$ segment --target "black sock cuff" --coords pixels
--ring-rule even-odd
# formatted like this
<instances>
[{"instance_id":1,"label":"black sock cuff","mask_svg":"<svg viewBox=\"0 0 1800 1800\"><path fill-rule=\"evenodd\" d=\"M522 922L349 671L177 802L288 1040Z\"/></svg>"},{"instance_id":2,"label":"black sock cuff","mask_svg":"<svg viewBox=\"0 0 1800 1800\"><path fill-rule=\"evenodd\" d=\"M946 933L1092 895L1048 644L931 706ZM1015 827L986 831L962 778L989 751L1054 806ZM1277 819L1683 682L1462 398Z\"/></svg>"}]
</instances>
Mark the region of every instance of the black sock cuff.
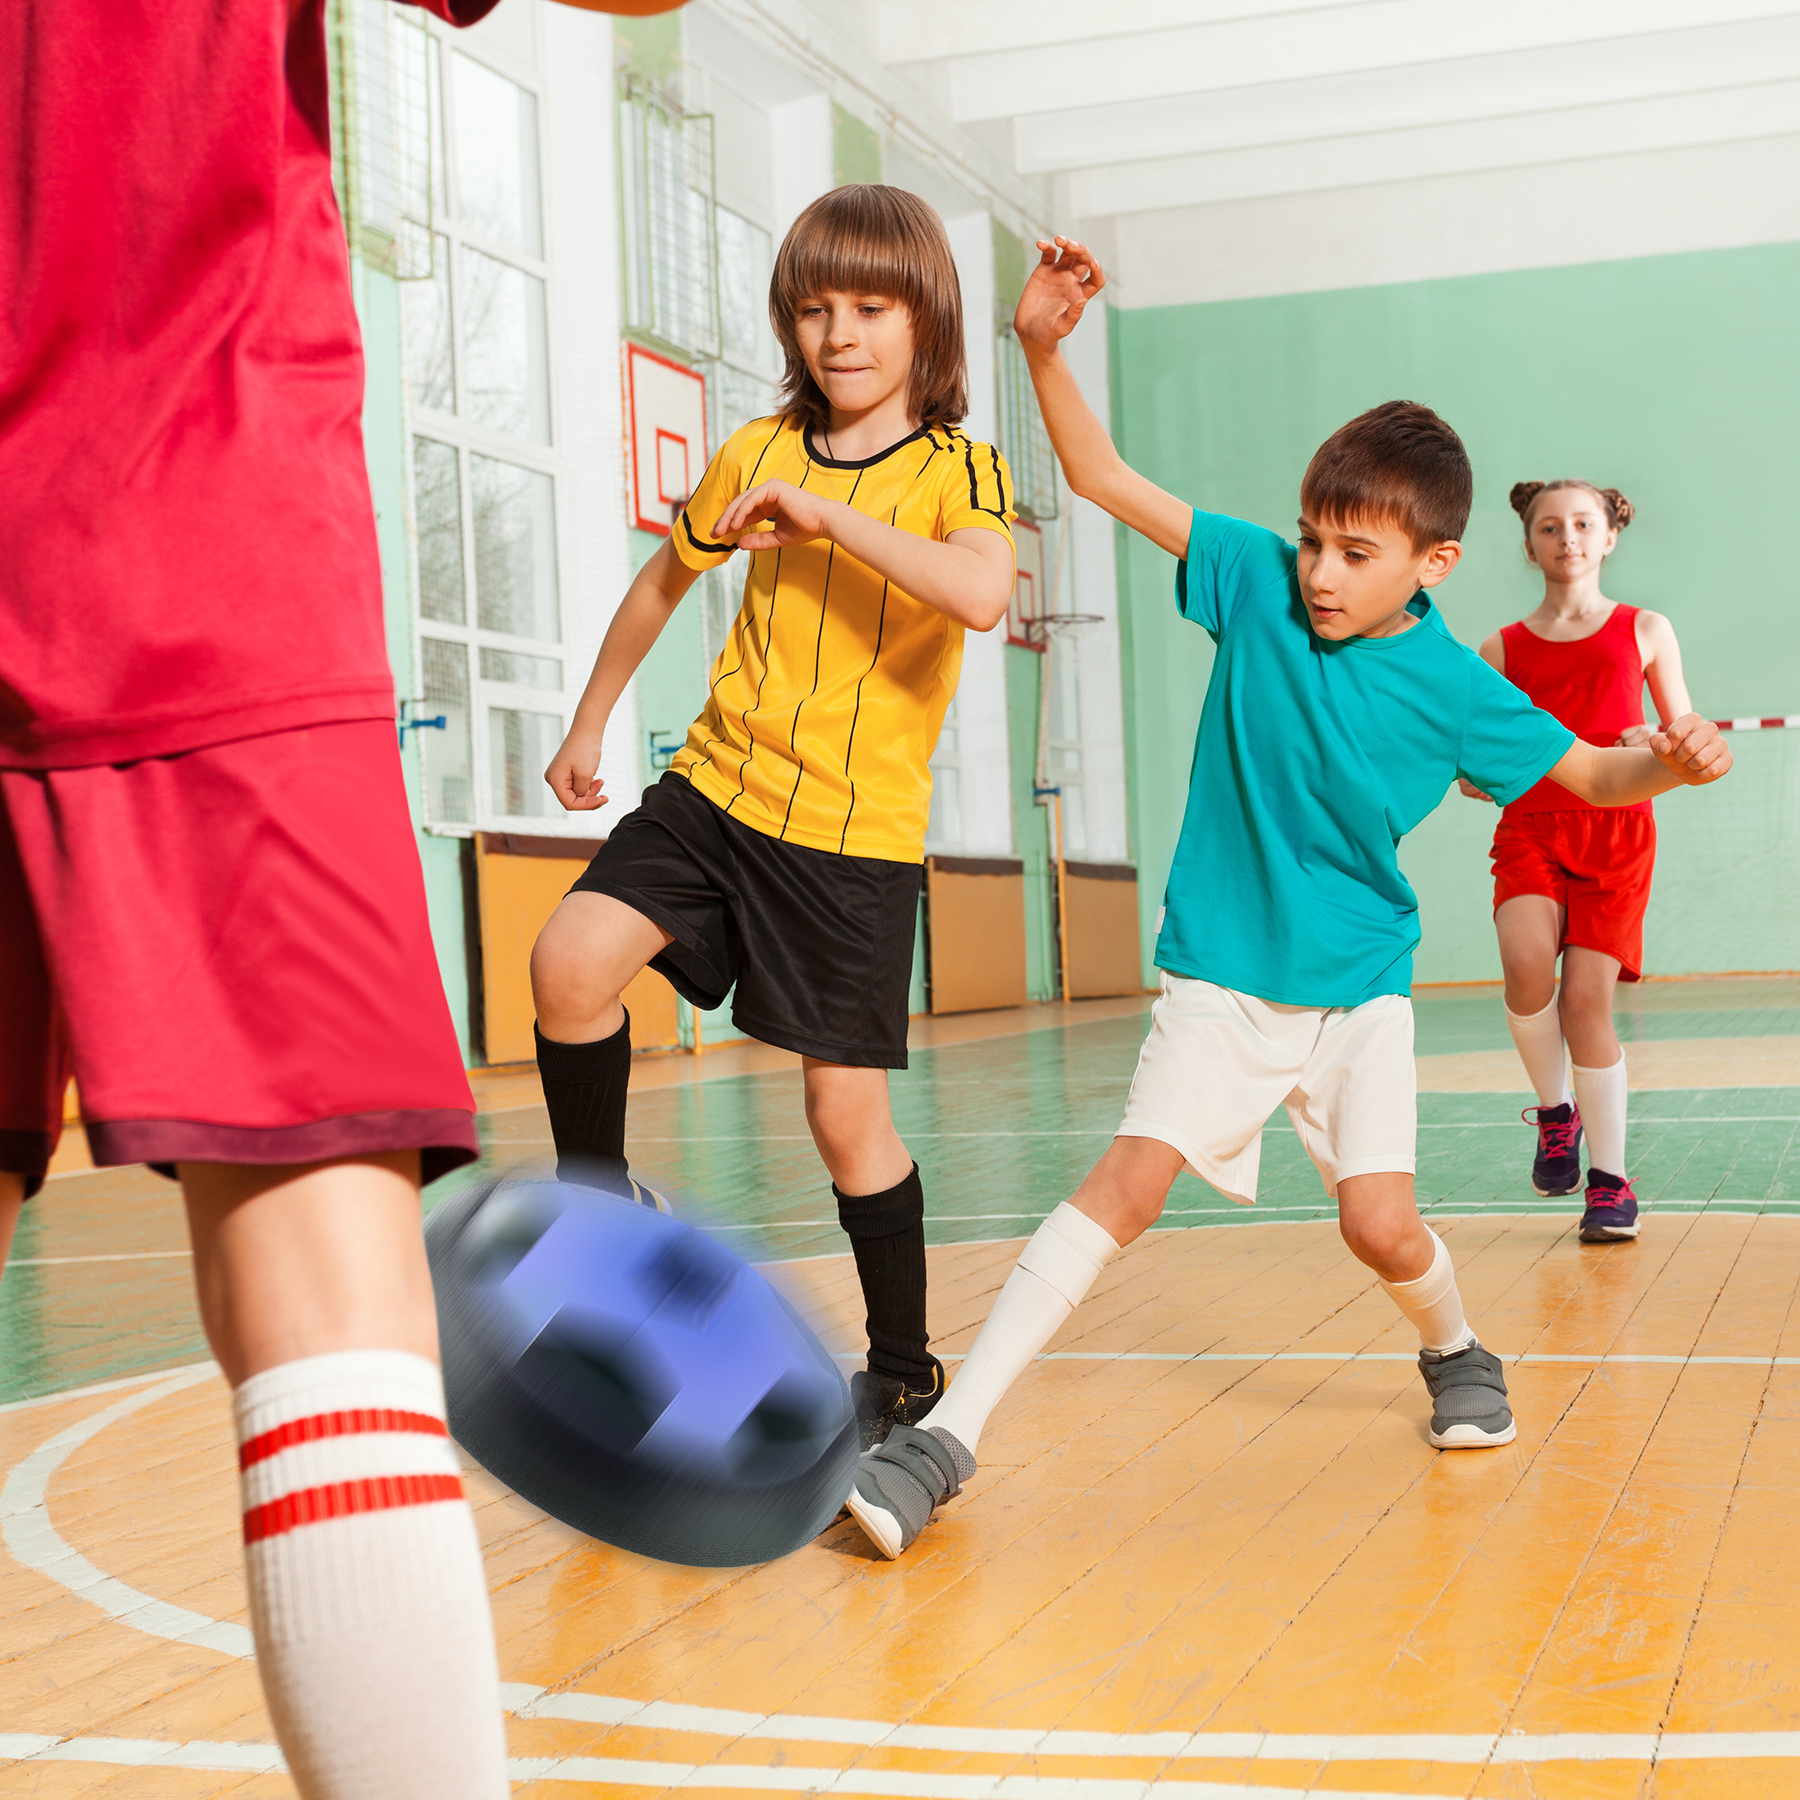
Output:
<instances>
[{"instance_id":1,"label":"black sock cuff","mask_svg":"<svg viewBox=\"0 0 1800 1800\"><path fill-rule=\"evenodd\" d=\"M588 1083L603 1081L629 1069L630 1052L630 1014L626 1013L623 1025L609 1037L584 1043L569 1044L546 1039L534 1022L534 1037L537 1063L542 1077L550 1081Z\"/></svg>"},{"instance_id":2,"label":"black sock cuff","mask_svg":"<svg viewBox=\"0 0 1800 1800\"><path fill-rule=\"evenodd\" d=\"M842 1228L854 1239L883 1239L897 1236L922 1225L923 1195L918 1166L915 1161L908 1176L892 1188L875 1194L856 1196L845 1195L834 1183L832 1187Z\"/></svg>"}]
</instances>

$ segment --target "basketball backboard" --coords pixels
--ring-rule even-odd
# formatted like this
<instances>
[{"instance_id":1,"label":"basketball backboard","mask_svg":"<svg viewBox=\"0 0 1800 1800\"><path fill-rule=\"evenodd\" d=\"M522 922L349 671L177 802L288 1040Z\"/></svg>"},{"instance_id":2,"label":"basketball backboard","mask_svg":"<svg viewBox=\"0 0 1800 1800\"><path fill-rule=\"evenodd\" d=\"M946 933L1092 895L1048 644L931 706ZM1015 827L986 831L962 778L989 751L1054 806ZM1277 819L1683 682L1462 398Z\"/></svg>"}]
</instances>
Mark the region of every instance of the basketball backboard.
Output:
<instances>
[{"instance_id":1,"label":"basketball backboard","mask_svg":"<svg viewBox=\"0 0 1800 1800\"><path fill-rule=\"evenodd\" d=\"M704 379L695 370L628 341L625 345L625 389L631 453L630 502L633 523L638 529L666 536L707 466L707 447Z\"/></svg>"},{"instance_id":2,"label":"basketball backboard","mask_svg":"<svg viewBox=\"0 0 1800 1800\"><path fill-rule=\"evenodd\" d=\"M1043 615L1046 600L1043 537L1040 527L1023 520L1015 520L1012 527L1016 546L1016 580L1007 615L1007 643L1042 652L1045 642L1044 633L1033 628Z\"/></svg>"}]
</instances>

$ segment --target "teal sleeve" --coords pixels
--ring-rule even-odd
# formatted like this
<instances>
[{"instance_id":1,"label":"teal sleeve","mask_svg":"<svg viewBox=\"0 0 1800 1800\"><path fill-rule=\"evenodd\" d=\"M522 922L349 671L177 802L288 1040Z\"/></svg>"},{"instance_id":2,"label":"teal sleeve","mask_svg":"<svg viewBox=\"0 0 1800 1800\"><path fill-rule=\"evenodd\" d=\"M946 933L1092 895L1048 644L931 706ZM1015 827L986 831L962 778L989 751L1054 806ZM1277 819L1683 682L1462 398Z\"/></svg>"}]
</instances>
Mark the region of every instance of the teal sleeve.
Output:
<instances>
[{"instance_id":1,"label":"teal sleeve","mask_svg":"<svg viewBox=\"0 0 1800 1800\"><path fill-rule=\"evenodd\" d=\"M1194 511L1187 558L1177 565L1176 592L1178 608L1184 617L1206 629L1216 640L1227 630L1236 611L1246 597L1277 582L1286 585L1295 569L1295 551L1275 533L1236 518Z\"/></svg>"},{"instance_id":2,"label":"teal sleeve","mask_svg":"<svg viewBox=\"0 0 1800 1800\"><path fill-rule=\"evenodd\" d=\"M1521 690L1464 645L1470 676L1469 696L1458 760L1458 773L1504 806L1519 798L1544 777L1576 741L1576 734L1548 713L1535 706Z\"/></svg>"}]
</instances>

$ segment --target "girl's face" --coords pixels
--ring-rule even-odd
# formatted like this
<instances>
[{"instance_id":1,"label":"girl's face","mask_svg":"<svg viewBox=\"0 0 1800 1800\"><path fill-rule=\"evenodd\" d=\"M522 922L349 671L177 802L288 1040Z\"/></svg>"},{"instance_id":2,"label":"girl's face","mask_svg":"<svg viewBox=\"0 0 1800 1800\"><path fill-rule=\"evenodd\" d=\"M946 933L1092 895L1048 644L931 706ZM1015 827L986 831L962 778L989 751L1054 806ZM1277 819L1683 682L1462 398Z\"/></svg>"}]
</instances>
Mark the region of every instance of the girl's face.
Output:
<instances>
[{"instance_id":1,"label":"girl's face","mask_svg":"<svg viewBox=\"0 0 1800 1800\"><path fill-rule=\"evenodd\" d=\"M1609 523L1605 502L1585 487L1565 487L1542 493L1534 502L1527 521L1526 550L1528 558L1554 580L1569 582L1598 572L1605 557L1616 547L1618 533Z\"/></svg>"},{"instance_id":2,"label":"girl's face","mask_svg":"<svg viewBox=\"0 0 1800 1800\"><path fill-rule=\"evenodd\" d=\"M897 396L904 402L911 382L914 336L907 308L883 296L830 292L802 300L794 323L801 353L810 374L837 415L861 416Z\"/></svg>"}]
</instances>

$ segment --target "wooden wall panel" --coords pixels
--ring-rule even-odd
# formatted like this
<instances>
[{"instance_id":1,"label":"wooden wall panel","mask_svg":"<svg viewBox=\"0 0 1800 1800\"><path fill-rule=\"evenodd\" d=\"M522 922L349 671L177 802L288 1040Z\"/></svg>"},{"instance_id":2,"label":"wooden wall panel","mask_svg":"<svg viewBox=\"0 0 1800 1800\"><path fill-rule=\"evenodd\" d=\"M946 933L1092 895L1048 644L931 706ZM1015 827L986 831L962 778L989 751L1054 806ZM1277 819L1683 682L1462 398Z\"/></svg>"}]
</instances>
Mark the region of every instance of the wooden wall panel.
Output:
<instances>
[{"instance_id":1,"label":"wooden wall panel","mask_svg":"<svg viewBox=\"0 0 1800 1800\"><path fill-rule=\"evenodd\" d=\"M1023 864L1010 859L927 858L928 927L930 966L930 1009L934 1015L1023 1005L1027 997Z\"/></svg>"},{"instance_id":2,"label":"wooden wall panel","mask_svg":"<svg viewBox=\"0 0 1800 1800\"><path fill-rule=\"evenodd\" d=\"M1069 999L1077 999L1134 994L1143 991L1136 871L1128 866L1069 863L1065 867Z\"/></svg>"},{"instance_id":3,"label":"wooden wall panel","mask_svg":"<svg viewBox=\"0 0 1800 1800\"><path fill-rule=\"evenodd\" d=\"M534 1010L529 977L529 956L537 934L593 854L594 843L482 833L476 848L481 921L483 1011L486 1053L490 1065L534 1060ZM631 1018L633 1050L677 1048L680 1041L676 994L659 973L645 968L626 989L623 999Z\"/></svg>"}]
</instances>

